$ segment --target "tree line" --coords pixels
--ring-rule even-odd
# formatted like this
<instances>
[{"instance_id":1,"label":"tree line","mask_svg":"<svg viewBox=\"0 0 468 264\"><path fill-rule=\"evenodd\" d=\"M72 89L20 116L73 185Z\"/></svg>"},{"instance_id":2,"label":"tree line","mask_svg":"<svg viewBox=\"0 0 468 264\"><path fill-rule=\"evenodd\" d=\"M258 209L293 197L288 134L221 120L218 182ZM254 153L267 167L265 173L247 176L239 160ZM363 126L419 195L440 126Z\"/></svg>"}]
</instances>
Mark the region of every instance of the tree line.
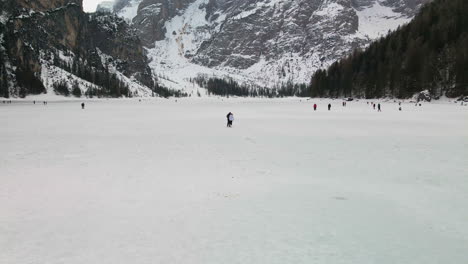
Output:
<instances>
[{"instance_id":1,"label":"tree line","mask_svg":"<svg viewBox=\"0 0 468 264\"><path fill-rule=\"evenodd\" d=\"M0 97L9 98L9 88L7 72L4 55L2 51L0 49Z\"/></svg>"},{"instance_id":2,"label":"tree line","mask_svg":"<svg viewBox=\"0 0 468 264\"><path fill-rule=\"evenodd\" d=\"M269 98L295 96L304 97L309 96L309 86L306 84L295 84L292 82L282 83L271 88L250 84L240 84L231 78L226 78L208 77L201 75L190 80L193 83L195 83L199 86L206 89L209 95L215 95L227 97L231 96L246 97L265 97Z\"/></svg>"}]
</instances>

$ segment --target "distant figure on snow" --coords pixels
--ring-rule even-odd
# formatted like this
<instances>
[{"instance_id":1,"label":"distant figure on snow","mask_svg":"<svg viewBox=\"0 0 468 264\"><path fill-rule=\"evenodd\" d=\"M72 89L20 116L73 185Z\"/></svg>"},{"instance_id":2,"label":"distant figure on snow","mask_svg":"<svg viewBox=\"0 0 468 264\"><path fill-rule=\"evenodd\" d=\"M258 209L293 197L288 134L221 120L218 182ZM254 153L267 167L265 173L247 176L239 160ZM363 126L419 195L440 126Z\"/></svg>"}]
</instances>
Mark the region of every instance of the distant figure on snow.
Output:
<instances>
[{"instance_id":1,"label":"distant figure on snow","mask_svg":"<svg viewBox=\"0 0 468 264\"><path fill-rule=\"evenodd\" d=\"M379 102L378 107L378 112L381 112L381 106Z\"/></svg>"},{"instance_id":2,"label":"distant figure on snow","mask_svg":"<svg viewBox=\"0 0 468 264\"><path fill-rule=\"evenodd\" d=\"M330 112L331 108L331 104L328 104L328 109Z\"/></svg>"},{"instance_id":3,"label":"distant figure on snow","mask_svg":"<svg viewBox=\"0 0 468 264\"><path fill-rule=\"evenodd\" d=\"M373 104L373 108L375 111L376 106L377 105Z\"/></svg>"},{"instance_id":4,"label":"distant figure on snow","mask_svg":"<svg viewBox=\"0 0 468 264\"><path fill-rule=\"evenodd\" d=\"M234 116L231 112L231 114L229 118L230 124L230 126L231 128L234 120Z\"/></svg>"},{"instance_id":5,"label":"distant figure on snow","mask_svg":"<svg viewBox=\"0 0 468 264\"><path fill-rule=\"evenodd\" d=\"M234 121L234 117L232 112L229 112L226 117L227 117L227 127L232 127L233 121Z\"/></svg>"},{"instance_id":6,"label":"distant figure on snow","mask_svg":"<svg viewBox=\"0 0 468 264\"><path fill-rule=\"evenodd\" d=\"M230 112L226 115L227 123L227 127L232 127L232 121L234 121L234 115Z\"/></svg>"},{"instance_id":7,"label":"distant figure on snow","mask_svg":"<svg viewBox=\"0 0 468 264\"><path fill-rule=\"evenodd\" d=\"M315 112L317 109L317 104L313 104L315 105L313 107Z\"/></svg>"},{"instance_id":8,"label":"distant figure on snow","mask_svg":"<svg viewBox=\"0 0 468 264\"><path fill-rule=\"evenodd\" d=\"M82 103L81 104L82 109L85 109L85 103L84 102Z\"/></svg>"}]
</instances>

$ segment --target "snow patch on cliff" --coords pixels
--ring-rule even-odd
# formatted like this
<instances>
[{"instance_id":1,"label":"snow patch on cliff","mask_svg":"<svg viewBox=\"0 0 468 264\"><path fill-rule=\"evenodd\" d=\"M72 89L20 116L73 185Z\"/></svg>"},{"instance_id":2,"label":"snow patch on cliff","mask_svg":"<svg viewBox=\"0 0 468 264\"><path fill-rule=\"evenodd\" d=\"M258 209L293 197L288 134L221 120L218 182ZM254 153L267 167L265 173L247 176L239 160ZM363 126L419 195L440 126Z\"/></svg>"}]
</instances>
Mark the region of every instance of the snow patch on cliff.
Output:
<instances>
[{"instance_id":1,"label":"snow patch on cliff","mask_svg":"<svg viewBox=\"0 0 468 264\"><path fill-rule=\"evenodd\" d=\"M119 11L118 10L117 15L123 18L128 22L130 23L137 14L138 12L138 8L142 0L131 0L128 5L123 8Z\"/></svg>"},{"instance_id":2,"label":"snow patch on cliff","mask_svg":"<svg viewBox=\"0 0 468 264\"><path fill-rule=\"evenodd\" d=\"M399 13L394 12L392 8L381 5L377 0L372 7L361 10L356 10L356 13L359 19L359 24L358 35L359 35L373 39L376 39L380 37L385 36L388 32L396 29L403 24L408 23L411 19Z\"/></svg>"},{"instance_id":3,"label":"snow patch on cliff","mask_svg":"<svg viewBox=\"0 0 468 264\"><path fill-rule=\"evenodd\" d=\"M3 33L0 33L0 52L6 51L5 50L5 49L3 45L4 43L4 37Z\"/></svg>"},{"instance_id":4,"label":"snow patch on cliff","mask_svg":"<svg viewBox=\"0 0 468 264\"><path fill-rule=\"evenodd\" d=\"M168 88L189 91L194 90L194 85L188 80L195 77L199 74L211 74L212 70L208 68L190 63L190 57L195 54L201 43L211 37L211 32L202 29L210 23L205 18L207 10L198 8L202 4L207 4L209 0L198 0L186 8L183 14L175 17L165 23L167 31L165 40L155 42L155 48L148 50L148 55L152 60L150 66L157 75L159 82Z\"/></svg>"},{"instance_id":5,"label":"snow patch on cliff","mask_svg":"<svg viewBox=\"0 0 468 264\"><path fill-rule=\"evenodd\" d=\"M3 11L2 11L0 15L0 23L2 24L6 24L6 22L7 22L9 18L9 14L7 12Z\"/></svg>"},{"instance_id":6,"label":"snow patch on cliff","mask_svg":"<svg viewBox=\"0 0 468 264\"><path fill-rule=\"evenodd\" d=\"M315 12L314 11L314 15L320 16L324 16L333 17L337 16L344 8L343 6L337 3L330 3L332 4L323 5L320 9Z\"/></svg>"}]
</instances>

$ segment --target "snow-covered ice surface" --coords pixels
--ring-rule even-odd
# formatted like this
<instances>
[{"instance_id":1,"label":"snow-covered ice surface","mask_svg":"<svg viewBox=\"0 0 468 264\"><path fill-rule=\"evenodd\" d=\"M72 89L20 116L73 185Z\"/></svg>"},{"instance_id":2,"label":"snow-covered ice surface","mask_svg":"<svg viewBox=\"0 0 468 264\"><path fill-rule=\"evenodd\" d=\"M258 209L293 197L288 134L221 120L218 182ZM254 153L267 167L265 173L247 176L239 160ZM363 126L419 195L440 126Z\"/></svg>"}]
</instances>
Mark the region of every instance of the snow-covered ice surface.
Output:
<instances>
[{"instance_id":1,"label":"snow-covered ice surface","mask_svg":"<svg viewBox=\"0 0 468 264\"><path fill-rule=\"evenodd\" d=\"M115 100L87 101L86 110L81 110L78 102L49 101L48 106L21 101L9 105L0 103L0 152L0 263L100 263L257 263L358 263L363 264L466 263L468 243L468 108L446 102L422 105L403 104L403 112L398 112L396 103L383 103L383 113L374 112L365 102L350 102L345 109L335 100L331 112L325 111L327 100L319 101L319 111L313 112L310 106L315 102L297 99L273 100L227 99L171 100ZM225 128L225 114L231 110L236 118L233 129Z\"/></svg>"}]
</instances>

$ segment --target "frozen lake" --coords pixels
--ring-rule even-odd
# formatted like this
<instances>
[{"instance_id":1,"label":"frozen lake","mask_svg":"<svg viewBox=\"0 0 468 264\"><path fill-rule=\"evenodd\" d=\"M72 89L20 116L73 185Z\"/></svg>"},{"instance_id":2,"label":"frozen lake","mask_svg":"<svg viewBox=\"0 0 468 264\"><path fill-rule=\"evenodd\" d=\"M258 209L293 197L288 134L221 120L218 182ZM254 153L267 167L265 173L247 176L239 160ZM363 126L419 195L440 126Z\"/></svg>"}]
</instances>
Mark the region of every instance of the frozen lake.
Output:
<instances>
[{"instance_id":1,"label":"frozen lake","mask_svg":"<svg viewBox=\"0 0 468 264\"><path fill-rule=\"evenodd\" d=\"M83 111L78 102L50 102L47 106L26 102L0 105L0 263L97 264L194 263L200 264L251 263L404 264L466 263L468 259L468 107L450 103L425 104L420 107L405 103L401 113L395 103L382 103L383 112L377 113L365 102L349 102L346 108L334 100L331 112L325 110L328 100L318 101L320 111L314 112L310 101L296 99L274 100L248 100L186 99L182 100L115 100L89 101ZM226 113L233 111L236 119L232 129L226 128Z\"/></svg>"}]
</instances>

